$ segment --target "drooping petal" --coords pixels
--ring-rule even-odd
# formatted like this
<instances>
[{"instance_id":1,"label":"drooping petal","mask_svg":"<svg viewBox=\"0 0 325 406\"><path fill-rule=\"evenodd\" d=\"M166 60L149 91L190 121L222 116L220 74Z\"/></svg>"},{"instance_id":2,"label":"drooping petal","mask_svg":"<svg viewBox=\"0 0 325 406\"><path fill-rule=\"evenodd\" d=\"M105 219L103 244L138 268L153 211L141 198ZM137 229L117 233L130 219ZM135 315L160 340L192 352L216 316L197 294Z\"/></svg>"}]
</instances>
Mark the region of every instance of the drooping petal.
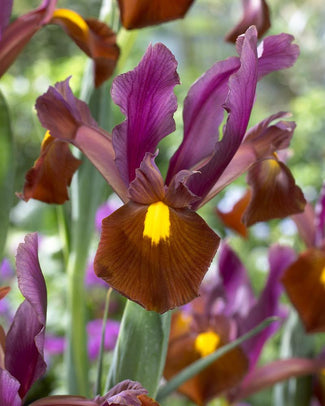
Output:
<instances>
[{"instance_id":1,"label":"drooping petal","mask_svg":"<svg viewBox=\"0 0 325 406\"><path fill-rule=\"evenodd\" d=\"M184 124L184 137L182 143L173 156L170 161L166 182L168 184L173 176L179 171L183 169L189 169L211 155L214 151L215 145L219 138L219 127L224 117L224 110L223 105L225 101L229 90L228 85L229 76L239 69L240 65L239 58L233 57L221 62L217 62L192 85L184 102L183 116Z\"/></svg>"},{"instance_id":2,"label":"drooping petal","mask_svg":"<svg viewBox=\"0 0 325 406\"><path fill-rule=\"evenodd\" d=\"M163 44L159 43L154 46L150 46L139 64L134 70L121 75L114 80L112 88L112 97L114 101L121 109L122 113L126 116L126 120L113 129L113 143L116 155L116 164L126 184L130 183L135 177L135 171L139 166L146 152L154 153L159 141L175 129L175 123L173 119L173 114L178 106L173 91L174 86L180 82L176 71L177 63L172 53Z\"/></svg>"},{"instance_id":3,"label":"drooping petal","mask_svg":"<svg viewBox=\"0 0 325 406\"><path fill-rule=\"evenodd\" d=\"M20 384L9 372L5 370L0 368L0 404L4 406L21 406L22 402L18 392Z\"/></svg>"},{"instance_id":4,"label":"drooping petal","mask_svg":"<svg viewBox=\"0 0 325 406\"><path fill-rule=\"evenodd\" d=\"M313 359L301 358L290 358L292 359L278 360L273 362L262 367L257 368L247 375L235 396L232 400L234 401L246 398L264 389L284 380L305 375L310 375L316 373L325 367L325 360L322 358Z\"/></svg>"},{"instance_id":5,"label":"drooping petal","mask_svg":"<svg viewBox=\"0 0 325 406\"><path fill-rule=\"evenodd\" d=\"M114 161L115 155L110 134L99 128L96 122L92 117L88 107L85 103L74 96L69 86L69 78L62 82L58 82L54 87L50 87L48 91L37 99L36 106L38 116L42 125L49 130L52 136L62 141L68 142L74 145L81 150L100 172L120 197L126 202L127 187L118 172Z\"/></svg>"},{"instance_id":6,"label":"drooping petal","mask_svg":"<svg viewBox=\"0 0 325 406\"><path fill-rule=\"evenodd\" d=\"M95 260L94 268L96 273L114 288L132 300L137 302L147 309L162 312L188 302L197 296L199 286L217 249L219 242L219 238L196 213L188 209L174 209L161 202L157 202L147 206L129 202L103 221L101 238Z\"/></svg>"},{"instance_id":7,"label":"drooping petal","mask_svg":"<svg viewBox=\"0 0 325 406\"><path fill-rule=\"evenodd\" d=\"M47 301L46 298L46 288L44 278L42 274L38 260L38 248L37 233L25 236L25 242L19 245L17 252L16 260L18 280L19 287L25 299L16 312L13 322L7 334L6 343L5 364L6 368L20 383L19 393L22 399L31 386L38 378L44 374L46 367L43 356L46 312Z\"/></svg>"},{"instance_id":8,"label":"drooping petal","mask_svg":"<svg viewBox=\"0 0 325 406\"><path fill-rule=\"evenodd\" d=\"M325 332L325 315L324 311L325 303L325 251L314 248L311 248L300 255L298 259L285 272L282 279L285 289L292 303L298 312L301 318L307 332Z\"/></svg>"},{"instance_id":9,"label":"drooping petal","mask_svg":"<svg viewBox=\"0 0 325 406\"><path fill-rule=\"evenodd\" d=\"M11 288L8 286L3 286L5 287L0 287L0 300L4 298L9 292Z\"/></svg>"},{"instance_id":10,"label":"drooping petal","mask_svg":"<svg viewBox=\"0 0 325 406\"><path fill-rule=\"evenodd\" d=\"M99 86L112 75L119 56L119 49L116 43L116 35L106 24L95 19L88 19L84 20L81 16L72 10L64 9L56 9L53 14L52 18L50 22L54 24L60 25L63 29L87 55L94 60L95 80L95 87Z\"/></svg>"},{"instance_id":11,"label":"drooping petal","mask_svg":"<svg viewBox=\"0 0 325 406\"><path fill-rule=\"evenodd\" d=\"M261 38L263 35L271 26L269 9L267 4L265 0L242 0L243 6L243 16L239 23L225 36L225 40L231 42L235 43L238 36L244 33L251 25L255 25L257 29L258 34L258 38Z\"/></svg>"},{"instance_id":12,"label":"drooping petal","mask_svg":"<svg viewBox=\"0 0 325 406\"><path fill-rule=\"evenodd\" d=\"M251 199L251 192L249 188L244 194L234 205L230 211L226 212L221 211L218 207L216 210L216 213L221 220L225 226L235 231L239 234L244 238L248 238L248 230L242 221L242 217L245 211L246 210Z\"/></svg>"},{"instance_id":13,"label":"drooping petal","mask_svg":"<svg viewBox=\"0 0 325 406\"><path fill-rule=\"evenodd\" d=\"M235 253L227 244L223 244L220 254L219 261L219 272L222 279L222 283L226 294L226 301L225 314L232 316L239 315L245 318L256 301L250 282L245 268Z\"/></svg>"},{"instance_id":14,"label":"drooping petal","mask_svg":"<svg viewBox=\"0 0 325 406\"><path fill-rule=\"evenodd\" d=\"M200 207L203 205L232 182L248 170L257 160L273 156L274 152L288 147L295 128L295 122L280 121L271 125L271 122L279 118L287 117L288 113L284 112L280 112L270 116L247 131L243 143L241 144L233 158L220 177L206 196L200 203Z\"/></svg>"},{"instance_id":15,"label":"drooping petal","mask_svg":"<svg viewBox=\"0 0 325 406\"><path fill-rule=\"evenodd\" d=\"M178 0L176 3L171 0L118 0L122 24L127 29L140 28L165 22L184 17L194 0Z\"/></svg>"},{"instance_id":16,"label":"drooping petal","mask_svg":"<svg viewBox=\"0 0 325 406\"><path fill-rule=\"evenodd\" d=\"M269 256L270 272L264 289L255 305L251 308L249 313L245 319L242 319L240 329L240 335L245 333L256 326L269 316L282 316L281 306L279 302L280 295L282 292L282 288L280 280L284 272L291 263L295 260L296 255L292 248L278 245L273 245L269 251ZM279 327L279 323L277 322L268 326L260 333L256 335L242 344L243 347L250 360L250 369L252 369L256 363L265 343L270 337Z\"/></svg>"},{"instance_id":17,"label":"drooping petal","mask_svg":"<svg viewBox=\"0 0 325 406\"><path fill-rule=\"evenodd\" d=\"M225 108L229 113L222 140L216 144L215 151L212 157L208 163L200 169L200 173L193 174L189 182L189 187L192 192L203 198L209 191L217 181L235 154L239 147L245 134L254 100L257 80L257 59L256 48L257 34L255 28L252 27L246 31L241 54L241 66L239 70L229 78L229 93L225 104Z\"/></svg>"},{"instance_id":18,"label":"drooping petal","mask_svg":"<svg viewBox=\"0 0 325 406\"><path fill-rule=\"evenodd\" d=\"M47 132L42 143L40 155L32 168L26 174L23 193L18 196L27 201L31 198L39 200L48 203L63 204L69 197L67 189L71 182L73 175L80 165L81 161L75 158L72 154L67 143L54 138Z\"/></svg>"},{"instance_id":19,"label":"drooping petal","mask_svg":"<svg viewBox=\"0 0 325 406\"><path fill-rule=\"evenodd\" d=\"M244 225L249 226L260 221L265 221L276 218L282 218L292 214L302 212L306 203L305 199L301 190L295 183L295 181L289 169L283 163L276 159L268 159L255 163L248 173L247 183L252 187L252 197L249 205L243 217Z\"/></svg>"}]
</instances>

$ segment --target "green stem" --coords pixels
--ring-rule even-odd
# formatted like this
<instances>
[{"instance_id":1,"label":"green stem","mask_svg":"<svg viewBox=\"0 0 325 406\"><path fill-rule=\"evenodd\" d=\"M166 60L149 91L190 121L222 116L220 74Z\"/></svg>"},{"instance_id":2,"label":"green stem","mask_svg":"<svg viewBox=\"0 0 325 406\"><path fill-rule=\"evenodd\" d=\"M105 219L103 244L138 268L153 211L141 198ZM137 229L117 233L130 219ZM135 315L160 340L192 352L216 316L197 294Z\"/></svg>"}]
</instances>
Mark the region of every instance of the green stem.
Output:
<instances>
[{"instance_id":1,"label":"green stem","mask_svg":"<svg viewBox=\"0 0 325 406\"><path fill-rule=\"evenodd\" d=\"M97 377L95 389L95 396L99 394L101 394L102 373L103 359L104 347L105 339L106 327L108 316L109 307L111 292L112 294L112 288L109 288L106 295L105 306L103 318L100 347L98 364Z\"/></svg>"}]
</instances>

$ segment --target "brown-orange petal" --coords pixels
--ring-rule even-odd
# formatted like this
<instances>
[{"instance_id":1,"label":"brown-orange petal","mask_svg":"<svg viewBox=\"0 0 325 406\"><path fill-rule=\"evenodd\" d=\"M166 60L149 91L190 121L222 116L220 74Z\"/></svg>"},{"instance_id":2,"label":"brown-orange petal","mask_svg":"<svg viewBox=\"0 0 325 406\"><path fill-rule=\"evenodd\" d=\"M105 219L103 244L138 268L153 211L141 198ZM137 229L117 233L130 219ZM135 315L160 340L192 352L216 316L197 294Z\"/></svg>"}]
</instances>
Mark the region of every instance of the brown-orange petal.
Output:
<instances>
[{"instance_id":1,"label":"brown-orange petal","mask_svg":"<svg viewBox=\"0 0 325 406\"><path fill-rule=\"evenodd\" d=\"M126 29L140 28L161 23L180 18L183 18L190 7L194 0L179 0L175 1L171 0L118 0L119 8L120 8L121 22Z\"/></svg>"},{"instance_id":2,"label":"brown-orange petal","mask_svg":"<svg viewBox=\"0 0 325 406\"><path fill-rule=\"evenodd\" d=\"M324 310L325 306L325 252L319 249L311 248L300 255L298 259L286 270L282 278L285 289L292 303L298 312L301 318L307 332L325 332L325 314Z\"/></svg>"},{"instance_id":3,"label":"brown-orange petal","mask_svg":"<svg viewBox=\"0 0 325 406\"><path fill-rule=\"evenodd\" d=\"M9 292L11 288L8 286L2 286L4 287L0 287L0 300L4 298Z\"/></svg>"},{"instance_id":4,"label":"brown-orange petal","mask_svg":"<svg viewBox=\"0 0 325 406\"><path fill-rule=\"evenodd\" d=\"M227 227L235 231L243 237L246 238L248 237L248 232L247 228L242 221L242 217L244 213L248 206L251 199L251 191L249 188L244 195L236 202L232 209L228 212L223 212L217 208L216 210L217 214L224 224Z\"/></svg>"},{"instance_id":5,"label":"brown-orange petal","mask_svg":"<svg viewBox=\"0 0 325 406\"><path fill-rule=\"evenodd\" d=\"M275 158L271 158L255 163L248 173L248 182L252 188L252 197L249 205L243 217L243 221L246 226L250 226L260 221L265 221L276 218L282 218L292 214L302 212L305 206L306 202L301 189L296 185L293 177L287 166Z\"/></svg>"},{"instance_id":6,"label":"brown-orange petal","mask_svg":"<svg viewBox=\"0 0 325 406\"><path fill-rule=\"evenodd\" d=\"M72 154L67 143L56 139L47 132L42 143L40 155L31 169L26 173L23 193L17 195L24 200L27 201L31 198L48 203L62 204L69 199L67 187L70 185L73 175L80 165L81 161L75 158Z\"/></svg>"},{"instance_id":7,"label":"brown-orange petal","mask_svg":"<svg viewBox=\"0 0 325 406\"><path fill-rule=\"evenodd\" d=\"M237 385L242 379L246 373L248 368L248 362L247 358L239 346L224 355L198 374L181 385L178 390L189 398L198 405L202 406L225 391L230 389ZM213 330L195 334L189 334L178 339L172 340L169 345L164 372L165 379L169 379L186 367L201 358L203 354L198 351L197 346L198 339L204 334L214 334ZM214 350L218 349L227 343L222 337L217 335L220 341L216 342L217 346Z\"/></svg>"},{"instance_id":8,"label":"brown-orange petal","mask_svg":"<svg viewBox=\"0 0 325 406\"><path fill-rule=\"evenodd\" d=\"M139 401L140 399L141 405L142 406L159 406L159 403L157 401L145 394L142 394L138 396Z\"/></svg>"},{"instance_id":9,"label":"brown-orange petal","mask_svg":"<svg viewBox=\"0 0 325 406\"><path fill-rule=\"evenodd\" d=\"M148 310L154 310L161 313L188 302L197 296L200 284L215 254L219 244L219 238L207 225L201 217L190 209L174 209L161 202L144 205L130 201L103 221L101 238L95 259L94 267L96 274L125 296L138 303Z\"/></svg>"},{"instance_id":10,"label":"brown-orange petal","mask_svg":"<svg viewBox=\"0 0 325 406\"><path fill-rule=\"evenodd\" d=\"M96 19L84 19L74 11L66 9L56 9L50 22L61 26L64 30L85 53L94 60L95 66L95 86L98 87L113 74L120 52L116 40L116 34L104 23Z\"/></svg>"}]
</instances>

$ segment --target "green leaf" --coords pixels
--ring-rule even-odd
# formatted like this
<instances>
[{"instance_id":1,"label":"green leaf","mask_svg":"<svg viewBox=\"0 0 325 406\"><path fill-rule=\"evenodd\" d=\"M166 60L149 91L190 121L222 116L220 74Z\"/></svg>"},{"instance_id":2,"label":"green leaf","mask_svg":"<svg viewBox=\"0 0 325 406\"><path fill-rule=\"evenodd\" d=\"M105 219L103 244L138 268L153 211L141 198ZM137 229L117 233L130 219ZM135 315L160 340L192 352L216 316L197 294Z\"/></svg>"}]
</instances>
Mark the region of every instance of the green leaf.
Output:
<instances>
[{"instance_id":1,"label":"green leaf","mask_svg":"<svg viewBox=\"0 0 325 406\"><path fill-rule=\"evenodd\" d=\"M222 347L211 354L205 357L198 360L190 365L175 376L170 380L162 387L160 389L156 398L158 402L167 396L175 390L181 385L188 380L200 372L226 353L241 344L248 339L257 334L265 328L271 323L279 319L276 317L271 317L266 319L256 327L241 337Z\"/></svg>"},{"instance_id":2,"label":"green leaf","mask_svg":"<svg viewBox=\"0 0 325 406\"><path fill-rule=\"evenodd\" d=\"M155 312L147 311L134 302L128 301L122 319L118 341L114 351L113 359L108 378L107 389L113 386L124 379L130 379L140 382L148 391L150 397L155 397L164 367L168 342L170 325L170 311L162 315Z\"/></svg>"},{"instance_id":3,"label":"green leaf","mask_svg":"<svg viewBox=\"0 0 325 406\"><path fill-rule=\"evenodd\" d=\"M0 204L0 260L2 259L3 251L6 240L7 233L9 222L9 213L12 205L14 194L14 173L15 169L14 148L14 142L10 124L10 120L8 108L5 99L0 91L0 197L1 195Z\"/></svg>"}]
</instances>

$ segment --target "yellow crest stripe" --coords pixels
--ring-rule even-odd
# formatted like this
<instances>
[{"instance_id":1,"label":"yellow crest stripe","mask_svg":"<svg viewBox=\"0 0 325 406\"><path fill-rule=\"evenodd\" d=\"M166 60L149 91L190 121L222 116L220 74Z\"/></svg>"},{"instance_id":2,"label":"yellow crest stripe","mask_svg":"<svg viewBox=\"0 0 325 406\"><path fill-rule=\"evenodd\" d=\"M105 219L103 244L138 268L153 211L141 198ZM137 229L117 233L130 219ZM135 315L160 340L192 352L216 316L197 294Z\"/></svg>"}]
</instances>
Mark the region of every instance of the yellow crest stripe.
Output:
<instances>
[{"instance_id":1,"label":"yellow crest stripe","mask_svg":"<svg viewBox=\"0 0 325 406\"><path fill-rule=\"evenodd\" d=\"M218 334L212 331L208 331L198 335L195 340L195 348L197 352L201 355L199 356L204 357L211 354L212 353L217 349L220 344L220 338Z\"/></svg>"},{"instance_id":2,"label":"yellow crest stripe","mask_svg":"<svg viewBox=\"0 0 325 406\"><path fill-rule=\"evenodd\" d=\"M170 234L170 218L169 207L161 201L157 201L159 202L154 203L149 206L145 217L144 224L143 237L148 237L151 241L151 245L157 245L161 240L165 240L169 238Z\"/></svg>"}]
</instances>

